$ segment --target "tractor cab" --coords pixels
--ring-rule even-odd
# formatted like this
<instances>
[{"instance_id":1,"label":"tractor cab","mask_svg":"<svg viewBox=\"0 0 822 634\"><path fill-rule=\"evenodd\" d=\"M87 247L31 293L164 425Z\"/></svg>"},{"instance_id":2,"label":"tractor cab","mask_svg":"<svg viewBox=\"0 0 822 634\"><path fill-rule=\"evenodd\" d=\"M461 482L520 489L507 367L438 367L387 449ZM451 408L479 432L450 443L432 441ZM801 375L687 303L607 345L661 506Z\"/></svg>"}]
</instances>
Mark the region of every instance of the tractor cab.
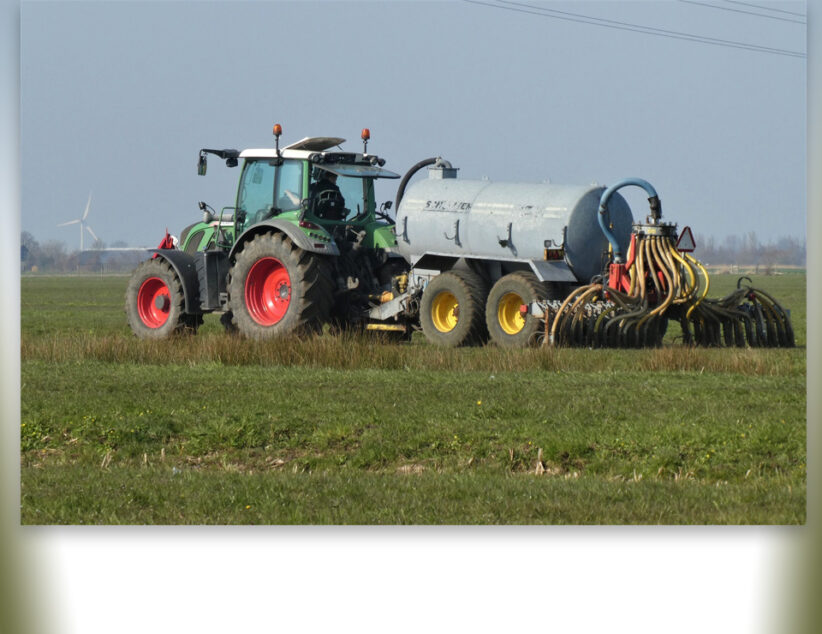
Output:
<instances>
[{"instance_id":1,"label":"tractor cab","mask_svg":"<svg viewBox=\"0 0 822 634\"><path fill-rule=\"evenodd\" d=\"M248 149L238 154L244 160L238 188L234 215L236 224L235 235L239 235L257 224L276 218L297 222L304 230L308 224L317 225L331 236L339 226L351 226L356 229L373 230L373 225L386 225L377 219L374 183L377 178L399 178L398 174L382 168L384 160L375 156L345 152L328 152L330 148L343 143L344 139L332 137L310 137L281 149Z\"/></svg>"},{"instance_id":2,"label":"tractor cab","mask_svg":"<svg viewBox=\"0 0 822 634\"><path fill-rule=\"evenodd\" d=\"M367 153L368 130L364 128L362 137L364 144L363 153L343 152L339 147L346 140L338 137L308 137L282 148L278 147L281 130L279 124L273 129L277 142L275 148L236 150L201 149L199 157L198 173L205 176L208 153L226 161L228 168L242 164L234 207L225 207L219 215L202 202L204 221L184 229L184 249L192 253L214 247L229 249L259 225L284 222L292 225L309 239L318 252L327 252L322 243L329 244L357 236L362 245L372 248L389 247L396 243L392 230L393 220L377 208L374 183L378 178L398 179L400 175L383 168L386 160Z\"/></svg>"}]
</instances>

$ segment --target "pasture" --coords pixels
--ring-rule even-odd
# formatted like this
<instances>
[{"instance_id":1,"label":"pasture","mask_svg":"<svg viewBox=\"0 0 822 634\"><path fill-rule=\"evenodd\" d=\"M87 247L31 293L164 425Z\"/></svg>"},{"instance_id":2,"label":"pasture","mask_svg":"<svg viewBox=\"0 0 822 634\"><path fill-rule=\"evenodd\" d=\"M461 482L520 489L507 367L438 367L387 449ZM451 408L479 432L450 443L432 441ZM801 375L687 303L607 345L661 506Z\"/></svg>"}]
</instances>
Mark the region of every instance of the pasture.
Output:
<instances>
[{"instance_id":1,"label":"pasture","mask_svg":"<svg viewBox=\"0 0 822 634\"><path fill-rule=\"evenodd\" d=\"M536 349L509 351L490 346L448 351L428 345L419 333L410 344L398 345L363 336L325 336L257 343L224 334L216 316L208 316L198 335L157 342L137 341L127 328L122 302L128 277L22 277L21 522L29 524L802 524L806 516L806 342L805 273L794 272L776 276L751 276L754 286L768 291L790 310L798 342L795 349L689 349L677 345L675 324L664 347L652 350ZM724 296L739 276L713 275L710 297Z\"/></svg>"}]
</instances>

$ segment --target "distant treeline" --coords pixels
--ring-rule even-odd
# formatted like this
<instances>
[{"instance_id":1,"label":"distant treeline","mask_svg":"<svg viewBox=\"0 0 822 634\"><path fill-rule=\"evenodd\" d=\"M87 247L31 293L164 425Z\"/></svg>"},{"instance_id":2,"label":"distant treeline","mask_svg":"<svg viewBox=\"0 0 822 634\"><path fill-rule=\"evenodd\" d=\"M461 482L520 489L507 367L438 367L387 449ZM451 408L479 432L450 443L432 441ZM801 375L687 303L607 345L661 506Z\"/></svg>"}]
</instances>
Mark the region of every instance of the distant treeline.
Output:
<instances>
[{"instance_id":1,"label":"distant treeline","mask_svg":"<svg viewBox=\"0 0 822 634\"><path fill-rule=\"evenodd\" d=\"M725 237L720 245L712 236L695 235L696 248L693 255L705 265L735 265L756 268L766 273L778 266L787 266L806 267L806 240L791 236L780 237L766 244L759 241L755 232L749 232L743 235L732 235Z\"/></svg>"},{"instance_id":2,"label":"distant treeline","mask_svg":"<svg viewBox=\"0 0 822 634\"><path fill-rule=\"evenodd\" d=\"M65 244L59 241L48 241L41 244L28 232L21 232L21 272L64 273L90 272L125 273L132 271L147 255L145 251L126 251L68 250ZM91 249L107 248L105 244L96 240ZM128 246L123 242L115 242L110 247L123 248Z\"/></svg>"},{"instance_id":3,"label":"distant treeline","mask_svg":"<svg viewBox=\"0 0 822 634\"><path fill-rule=\"evenodd\" d=\"M806 240L786 235L766 244L759 241L754 231L740 236L735 235L727 236L720 244L711 236L695 235L696 250L693 255L705 265L733 265L759 268L764 272L777 266L793 266L804 267L806 260ZM146 255L144 251L69 251L63 242L49 241L41 244L29 232L22 232L21 237L21 272L71 273L76 272L131 272ZM98 241L92 246L96 249L105 248L105 244ZM126 243L113 243L111 247L126 247Z\"/></svg>"}]
</instances>

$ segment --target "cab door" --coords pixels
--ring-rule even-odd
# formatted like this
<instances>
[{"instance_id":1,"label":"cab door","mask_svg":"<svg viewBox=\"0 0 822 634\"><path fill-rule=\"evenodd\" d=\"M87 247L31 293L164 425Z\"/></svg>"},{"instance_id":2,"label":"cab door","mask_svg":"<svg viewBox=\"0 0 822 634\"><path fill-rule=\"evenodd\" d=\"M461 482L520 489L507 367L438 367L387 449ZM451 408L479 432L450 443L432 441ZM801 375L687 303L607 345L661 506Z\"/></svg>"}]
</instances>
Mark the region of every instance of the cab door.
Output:
<instances>
[{"instance_id":1,"label":"cab door","mask_svg":"<svg viewBox=\"0 0 822 634\"><path fill-rule=\"evenodd\" d=\"M247 159L241 175L236 204L238 218L244 219L241 225L238 221L238 234L255 224L287 212L295 212L299 210L301 201L305 195L303 178L304 162L299 160L265 159Z\"/></svg>"}]
</instances>

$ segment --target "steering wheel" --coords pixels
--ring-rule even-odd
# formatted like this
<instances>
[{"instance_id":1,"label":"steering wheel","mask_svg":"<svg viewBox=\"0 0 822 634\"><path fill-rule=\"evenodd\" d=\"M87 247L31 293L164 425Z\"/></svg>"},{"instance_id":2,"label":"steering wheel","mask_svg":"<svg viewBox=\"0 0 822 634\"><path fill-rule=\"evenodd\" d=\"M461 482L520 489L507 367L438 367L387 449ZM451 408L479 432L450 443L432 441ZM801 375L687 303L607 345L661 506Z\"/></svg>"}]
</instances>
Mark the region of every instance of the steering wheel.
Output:
<instances>
[{"instance_id":1,"label":"steering wheel","mask_svg":"<svg viewBox=\"0 0 822 634\"><path fill-rule=\"evenodd\" d=\"M315 199L315 214L319 217L331 220L344 220L348 213L344 206L344 200L339 192L332 190L324 190L317 195ZM342 216L339 215L341 210Z\"/></svg>"}]
</instances>

